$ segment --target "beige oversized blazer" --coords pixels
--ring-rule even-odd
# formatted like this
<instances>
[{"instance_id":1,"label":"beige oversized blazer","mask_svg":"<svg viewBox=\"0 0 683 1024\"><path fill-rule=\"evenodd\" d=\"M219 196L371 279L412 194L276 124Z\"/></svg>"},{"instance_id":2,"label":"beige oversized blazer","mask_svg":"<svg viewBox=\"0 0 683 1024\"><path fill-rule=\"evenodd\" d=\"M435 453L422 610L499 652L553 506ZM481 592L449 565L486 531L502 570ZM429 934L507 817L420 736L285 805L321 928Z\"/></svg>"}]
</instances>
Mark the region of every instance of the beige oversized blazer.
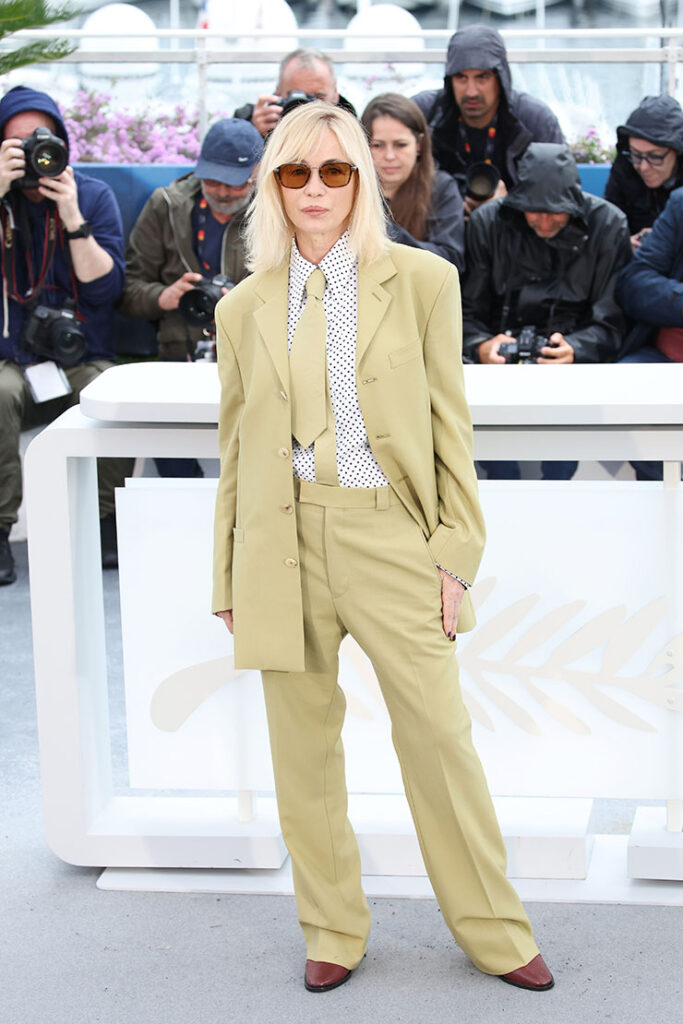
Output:
<instances>
[{"instance_id":1,"label":"beige oversized blazer","mask_svg":"<svg viewBox=\"0 0 683 1024\"><path fill-rule=\"evenodd\" d=\"M221 299L216 311L221 396L219 422L220 471L215 520L213 611L234 609L235 666L241 668L304 671L304 646L296 516L293 489L287 331L288 297L288 265L275 271L251 275ZM421 528L434 561L472 583L481 558L485 535L473 463L471 419L465 397L461 356L461 312L458 273L451 264L429 252L389 242L386 257L358 271L357 391L372 451L394 490ZM463 603L458 630L472 629L474 616L468 593Z\"/></svg>"}]
</instances>

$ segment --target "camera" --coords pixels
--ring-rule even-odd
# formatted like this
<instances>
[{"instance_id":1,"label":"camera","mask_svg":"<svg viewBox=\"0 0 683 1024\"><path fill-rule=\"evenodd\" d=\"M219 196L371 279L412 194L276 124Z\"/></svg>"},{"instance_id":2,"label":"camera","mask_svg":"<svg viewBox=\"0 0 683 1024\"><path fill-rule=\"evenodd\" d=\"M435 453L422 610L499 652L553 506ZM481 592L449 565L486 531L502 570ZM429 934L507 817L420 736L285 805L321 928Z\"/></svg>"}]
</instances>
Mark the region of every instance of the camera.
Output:
<instances>
[{"instance_id":1,"label":"camera","mask_svg":"<svg viewBox=\"0 0 683 1024\"><path fill-rule=\"evenodd\" d=\"M37 355L53 360L62 366L69 367L76 365L85 355L87 348L87 342L73 309L69 308L57 309L39 305L31 312L25 325L22 337L23 345Z\"/></svg>"},{"instance_id":2,"label":"camera","mask_svg":"<svg viewBox=\"0 0 683 1024\"><path fill-rule=\"evenodd\" d=\"M297 90L292 90L281 101L282 111L281 118L299 106L317 100L318 97L314 94L309 94L303 91Z\"/></svg>"},{"instance_id":3,"label":"camera","mask_svg":"<svg viewBox=\"0 0 683 1024\"><path fill-rule=\"evenodd\" d=\"M465 178L466 195L479 202L484 202L492 197L500 180L500 174L497 168L492 164L484 162L477 162L468 167Z\"/></svg>"},{"instance_id":4,"label":"camera","mask_svg":"<svg viewBox=\"0 0 683 1024\"><path fill-rule=\"evenodd\" d=\"M516 339L512 338L509 342L501 344L497 353L505 358L506 363L514 363L527 364L534 363L541 354L541 349L546 346L555 347L549 342L547 337L538 333L536 327L532 325L522 327Z\"/></svg>"},{"instance_id":5,"label":"camera","mask_svg":"<svg viewBox=\"0 0 683 1024\"><path fill-rule=\"evenodd\" d=\"M42 177L56 177L64 171L68 164L68 154L65 142L45 127L37 127L31 135L21 141L21 148L25 153L26 169L25 176L12 182L12 189L33 189L38 187L38 179Z\"/></svg>"},{"instance_id":6,"label":"camera","mask_svg":"<svg viewBox=\"0 0 683 1024\"><path fill-rule=\"evenodd\" d=\"M212 279L199 282L196 287L184 293L179 301L178 310L185 321L192 326L199 327L207 327L213 324L215 307L222 295L222 288L229 289L235 286L225 275L217 275Z\"/></svg>"}]
</instances>

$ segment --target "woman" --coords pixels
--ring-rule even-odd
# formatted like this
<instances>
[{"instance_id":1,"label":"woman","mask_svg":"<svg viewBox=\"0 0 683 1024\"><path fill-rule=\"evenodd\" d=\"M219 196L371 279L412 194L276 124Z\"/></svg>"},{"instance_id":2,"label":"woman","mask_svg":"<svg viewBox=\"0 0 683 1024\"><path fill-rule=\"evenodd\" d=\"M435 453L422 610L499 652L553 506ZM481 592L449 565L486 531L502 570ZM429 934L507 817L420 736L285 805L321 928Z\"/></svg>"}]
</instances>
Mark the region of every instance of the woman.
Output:
<instances>
[{"instance_id":1,"label":"woman","mask_svg":"<svg viewBox=\"0 0 683 1024\"><path fill-rule=\"evenodd\" d=\"M463 390L458 277L454 267L432 254L388 242L374 167L362 130L352 115L324 103L309 103L280 121L265 150L246 236L254 273L219 301L216 312L221 393L219 428L221 471L216 505L213 608L234 634L235 666L261 669L282 831L291 856L298 913L306 944L305 985L312 992L326 991L345 982L364 956L370 924L356 839L349 823L341 738L345 701L337 682L337 649L346 632L351 633L371 659L386 700L408 796L429 873L447 924L479 969L522 987L547 988L554 982L534 942L527 916L505 876L505 852L481 767L471 744L469 719L460 697L454 646L456 623L470 629L474 618L466 591L481 558L484 533L472 461L471 424Z\"/></svg>"},{"instance_id":2,"label":"woman","mask_svg":"<svg viewBox=\"0 0 683 1024\"><path fill-rule=\"evenodd\" d=\"M665 206L672 191L683 185L683 168L680 155L683 150L683 109L672 96L646 96L639 106L617 130L617 153L605 190L605 198L621 209L628 218L632 248L635 253Z\"/></svg>"},{"instance_id":3,"label":"woman","mask_svg":"<svg viewBox=\"0 0 683 1024\"><path fill-rule=\"evenodd\" d=\"M373 98L363 112L361 120L367 135L383 194L391 215L388 231L392 240L431 251L453 263L460 271L464 270L465 255L463 202L456 181L444 171L435 171L429 132L423 113L413 101L396 93L386 93Z\"/></svg>"}]
</instances>

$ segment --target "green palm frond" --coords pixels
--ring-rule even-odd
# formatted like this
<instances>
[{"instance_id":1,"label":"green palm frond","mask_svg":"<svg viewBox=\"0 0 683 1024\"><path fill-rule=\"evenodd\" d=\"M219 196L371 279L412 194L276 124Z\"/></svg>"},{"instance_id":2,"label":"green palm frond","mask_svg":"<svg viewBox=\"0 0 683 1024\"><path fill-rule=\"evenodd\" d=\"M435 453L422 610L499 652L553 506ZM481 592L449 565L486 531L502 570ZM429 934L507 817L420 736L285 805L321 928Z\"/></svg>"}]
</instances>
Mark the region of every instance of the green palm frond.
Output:
<instances>
[{"instance_id":1,"label":"green palm frond","mask_svg":"<svg viewBox=\"0 0 683 1024\"><path fill-rule=\"evenodd\" d=\"M4 0L0 4L0 41L20 30L31 30L45 27L54 23L72 18L79 13L78 8L68 5L53 6L43 0ZM29 64L58 60L74 51L76 47L65 40L37 40L13 49L0 48L0 76Z\"/></svg>"},{"instance_id":2,"label":"green palm frond","mask_svg":"<svg viewBox=\"0 0 683 1024\"><path fill-rule=\"evenodd\" d=\"M0 38L20 30L40 28L75 17L79 13L79 9L71 5L60 5L56 7L42 0L4 0L0 5Z\"/></svg>"}]
</instances>

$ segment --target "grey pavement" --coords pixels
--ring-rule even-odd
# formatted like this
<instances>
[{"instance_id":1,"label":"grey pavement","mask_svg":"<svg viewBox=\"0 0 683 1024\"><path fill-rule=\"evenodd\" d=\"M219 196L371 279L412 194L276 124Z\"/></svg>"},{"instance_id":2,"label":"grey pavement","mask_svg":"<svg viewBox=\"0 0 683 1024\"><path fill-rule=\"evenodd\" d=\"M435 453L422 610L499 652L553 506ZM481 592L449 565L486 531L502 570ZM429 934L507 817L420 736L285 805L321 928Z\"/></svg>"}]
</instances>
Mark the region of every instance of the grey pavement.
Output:
<instances>
[{"instance_id":1,"label":"grey pavement","mask_svg":"<svg viewBox=\"0 0 683 1024\"><path fill-rule=\"evenodd\" d=\"M49 851L42 837L25 542L15 544L19 578L15 586L0 588L0 922L0 1024L253 1024L364 1022L375 1024L573 1024L577 1022L683 1022L683 908L609 905L528 904L538 942L556 977L556 988L543 994L519 991L477 971L451 939L434 900L379 899L371 901L373 928L367 957L346 986L326 994L307 994L302 985L304 950L291 897L108 892L95 888L99 869L67 866ZM112 675L119 671L116 573L106 573L105 590ZM632 810L625 802L608 801L598 808L597 826L606 830L625 830Z\"/></svg>"}]
</instances>

